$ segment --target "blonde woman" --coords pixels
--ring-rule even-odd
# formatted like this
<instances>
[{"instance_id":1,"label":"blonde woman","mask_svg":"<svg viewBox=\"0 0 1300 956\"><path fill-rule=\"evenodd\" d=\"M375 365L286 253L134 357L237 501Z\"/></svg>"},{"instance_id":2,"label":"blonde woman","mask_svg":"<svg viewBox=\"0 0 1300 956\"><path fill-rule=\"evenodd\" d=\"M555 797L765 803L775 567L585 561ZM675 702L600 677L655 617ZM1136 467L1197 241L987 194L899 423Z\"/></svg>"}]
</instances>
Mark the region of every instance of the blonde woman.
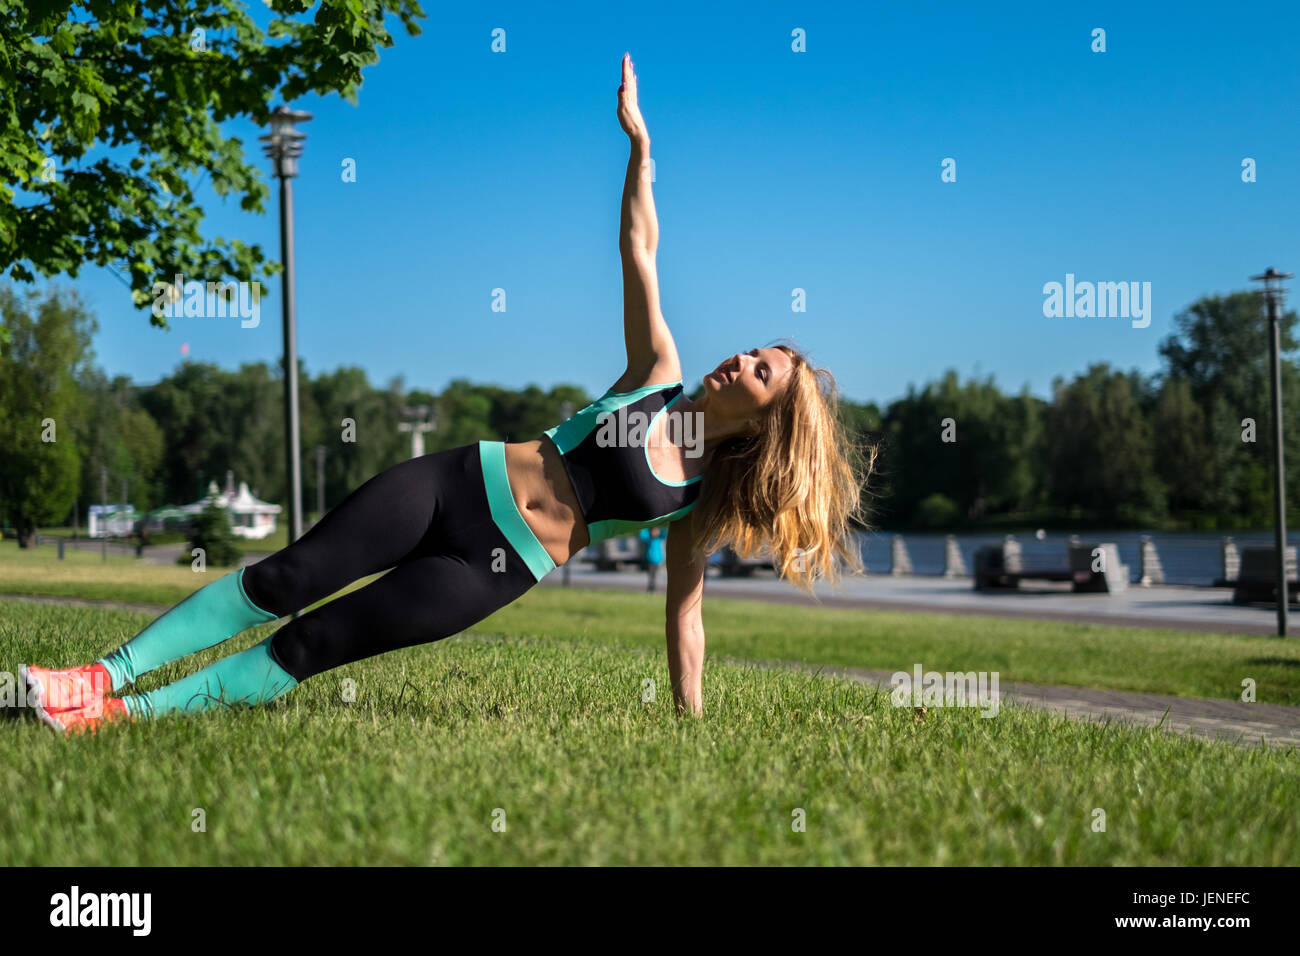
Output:
<instances>
[{"instance_id":1,"label":"blonde woman","mask_svg":"<svg viewBox=\"0 0 1300 956\"><path fill-rule=\"evenodd\" d=\"M704 393L694 401L685 396L678 353L660 308L655 258L659 231L646 167L651 150L630 58L624 56L617 115L632 144L623 193L620 236L627 368L603 396L536 440L516 443L485 441L404 461L365 482L298 541L256 564L212 582L170 610L121 647L87 666L65 670L24 667L29 699L45 722L64 733L94 731L105 721L145 719L233 704L255 705L276 699L312 676L380 653L433 641L461 632L522 595L550 571L596 541L668 525L666 635L671 684L678 713L701 715L705 637L701 613L707 555L728 544L746 557L768 548L781 575L809 592L817 578L837 579L840 564L863 569L852 526L876 452L854 453L837 420L834 381L789 344L755 348L728 357L703 379ZM287 623L266 640L165 687L122 697L115 693L160 665L215 645L250 627L298 612L357 579L387 569L386 576Z\"/></svg>"}]
</instances>

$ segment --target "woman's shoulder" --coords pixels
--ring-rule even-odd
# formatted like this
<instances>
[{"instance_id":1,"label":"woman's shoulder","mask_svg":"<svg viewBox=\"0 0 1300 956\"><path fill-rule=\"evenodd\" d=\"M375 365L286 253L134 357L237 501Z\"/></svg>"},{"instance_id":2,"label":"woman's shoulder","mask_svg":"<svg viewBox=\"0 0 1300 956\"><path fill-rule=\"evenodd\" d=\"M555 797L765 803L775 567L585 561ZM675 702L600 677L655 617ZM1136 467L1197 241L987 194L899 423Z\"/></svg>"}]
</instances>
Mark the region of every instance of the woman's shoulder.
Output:
<instances>
[{"instance_id":1,"label":"woman's shoulder","mask_svg":"<svg viewBox=\"0 0 1300 956\"><path fill-rule=\"evenodd\" d=\"M683 385L683 378L680 364L675 360L671 362L660 362L648 369L634 371L628 368L605 394L626 395L636 392L646 393L655 390Z\"/></svg>"},{"instance_id":2,"label":"woman's shoulder","mask_svg":"<svg viewBox=\"0 0 1300 956\"><path fill-rule=\"evenodd\" d=\"M685 388L681 379L675 381L663 382L651 382L636 388L621 390L615 387L620 384L621 380L607 390L602 397L637 398L652 394L656 392L670 389Z\"/></svg>"}]
</instances>

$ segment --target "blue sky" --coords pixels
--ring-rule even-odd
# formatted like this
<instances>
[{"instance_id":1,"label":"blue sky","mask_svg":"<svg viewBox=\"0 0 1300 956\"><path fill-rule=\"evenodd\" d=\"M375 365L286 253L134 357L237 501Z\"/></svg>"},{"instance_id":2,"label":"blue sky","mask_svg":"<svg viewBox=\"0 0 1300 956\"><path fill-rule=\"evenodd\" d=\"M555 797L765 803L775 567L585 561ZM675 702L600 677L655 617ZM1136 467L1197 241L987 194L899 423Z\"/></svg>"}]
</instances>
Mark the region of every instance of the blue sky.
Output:
<instances>
[{"instance_id":1,"label":"blue sky","mask_svg":"<svg viewBox=\"0 0 1300 956\"><path fill-rule=\"evenodd\" d=\"M331 96L292 103L313 113L295 192L300 354L311 372L358 364L380 385L400 374L407 386L438 390L457 377L514 387L574 383L601 394L624 370L617 216L628 145L614 115L621 54L632 51L655 159L661 295L689 385L730 354L788 335L834 372L846 397L884 403L952 368L1047 397L1053 376L1071 376L1096 360L1152 373L1174 314L1202 295L1232 293L1269 265L1300 272L1300 14L1294 4L948 4L740 4L485 4L446 11L428 3L421 37L407 37L393 18L395 43L365 75L357 107ZM233 368L246 361L277 362L281 349L279 277L264 294L260 327L244 330L235 319L181 318L158 330L108 269L85 269L73 283L98 317L97 361L111 373L155 382L187 357ZM1045 318L1043 283L1077 281L1151 282L1153 315L1146 329L1121 318ZM265 217L247 214L202 183L207 236L239 237L278 257L278 214L274 191ZM253 124L235 121L223 128L270 179ZM1242 158L1257 161L1257 182L1241 182ZM493 28L506 30L506 53L491 52ZM956 182L941 182L941 161L956 159ZM807 312L791 311L792 289L805 289ZM492 289L506 289L506 312L492 312ZM1106 29L1106 53L1090 51L1096 27ZM806 53L791 51L793 29L806 30ZM341 181L347 158L356 160L357 182Z\"/></svg>"}]
</instances>

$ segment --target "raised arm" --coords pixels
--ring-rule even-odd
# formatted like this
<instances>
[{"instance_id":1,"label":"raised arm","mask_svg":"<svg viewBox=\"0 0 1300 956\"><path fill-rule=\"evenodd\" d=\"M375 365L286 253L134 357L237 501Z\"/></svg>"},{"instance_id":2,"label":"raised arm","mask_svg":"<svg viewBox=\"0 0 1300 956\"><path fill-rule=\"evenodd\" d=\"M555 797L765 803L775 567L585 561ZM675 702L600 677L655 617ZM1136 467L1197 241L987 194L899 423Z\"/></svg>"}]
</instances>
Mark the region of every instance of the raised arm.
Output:
<instances>
[{"instance_id":1,"label":"raised arm","mask_svg":"<svg viewBox=\"0 0 1300 956\"><path fill-rule=\"evenodd\" d=\"M628 368L614 385L615 391L631 391L644 385L676 381L681 378L681 369L675 345L660 308L656 260L658 228L651 183L650 137L638 105L637 81L629 55L625 55L622 65L623 82L618 92L618 115L620 124L630 139L630 153L622 197L619 244L624 284L624 326Z\"/></svg>"},{"instance_id":2,"label":"raised arm","mask_svg":"<svg viewBox=\"0 0 1300 956\"><path fill-rule=\"evenodd\" d=\"M706 557L696 546L691 517L687 516L670 524L666 550L667 579L666 632L669 671L677 714L681 717L688 713L703 717L702 698L702 676L705 648L705 635L702 620L702 605Z\"/></svg>"}]
</instances>

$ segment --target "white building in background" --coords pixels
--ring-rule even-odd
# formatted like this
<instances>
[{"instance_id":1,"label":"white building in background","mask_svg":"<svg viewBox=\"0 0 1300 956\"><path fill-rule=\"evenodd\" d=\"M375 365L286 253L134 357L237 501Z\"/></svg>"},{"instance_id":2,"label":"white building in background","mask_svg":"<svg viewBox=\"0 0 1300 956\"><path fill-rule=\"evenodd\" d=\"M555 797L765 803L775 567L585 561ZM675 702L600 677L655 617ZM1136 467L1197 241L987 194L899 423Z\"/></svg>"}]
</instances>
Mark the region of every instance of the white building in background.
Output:
<instances>
[{"instance_id":1,"label":"white building in background","mask_svg":"<svg viewBox=\"0 0 1300 956\"><path fill-rule=\"evenodd\" d=\"M241 481L237 492L233 492L231 472L227 472L227 490L220 490L214 480L208 484L208 495L196 502L181 506L180 510L188 514L196 514L205 509L210 501L228 510L232 531L236 536L258 539L271 535L276 530L276 516L282 512L281 506L262 501L251 494L246 483Z\"/></svg>"},{"instance_id":2,"label":"white building in background","mask_svg":"<svg viewBox=\"0 0 1300 956\"><path fill-rule=\"evenodd\" d=\"M135 522L139 517L132 504L91 504L89 508L87 524L89 537L126 537L133 534Z\"/></svg>"}]
</instances>

